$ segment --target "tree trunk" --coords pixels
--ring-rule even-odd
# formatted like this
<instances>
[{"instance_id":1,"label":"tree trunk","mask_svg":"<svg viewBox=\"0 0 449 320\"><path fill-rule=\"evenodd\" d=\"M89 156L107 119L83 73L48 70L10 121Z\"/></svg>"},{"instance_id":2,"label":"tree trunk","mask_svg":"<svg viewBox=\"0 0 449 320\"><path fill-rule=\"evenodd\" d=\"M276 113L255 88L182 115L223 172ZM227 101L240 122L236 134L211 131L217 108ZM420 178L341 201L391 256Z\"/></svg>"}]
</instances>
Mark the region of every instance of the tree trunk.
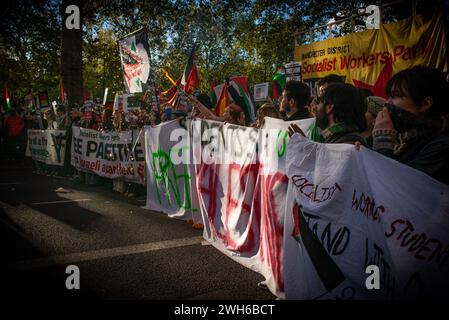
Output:
<instances>
[{"instance_id":1,"label":"tree trunk","mask_svg":"<svg viewBox=\"0 0 449 320\"><path fill-rule=\"evenodd\" d=\"M83 102L83 84L82 61L82 0L63 0L60 9L62 20L61 47L61 66L60 64L61 77L64 88L67 95L67 105L69 109L76 103L81 106ZM66 20L73 21L70 17L71 13L66 14L66 8L70 5L76 5L79 9L79 28L68 29L66 26Z\"/></svg>"}]
</instances>

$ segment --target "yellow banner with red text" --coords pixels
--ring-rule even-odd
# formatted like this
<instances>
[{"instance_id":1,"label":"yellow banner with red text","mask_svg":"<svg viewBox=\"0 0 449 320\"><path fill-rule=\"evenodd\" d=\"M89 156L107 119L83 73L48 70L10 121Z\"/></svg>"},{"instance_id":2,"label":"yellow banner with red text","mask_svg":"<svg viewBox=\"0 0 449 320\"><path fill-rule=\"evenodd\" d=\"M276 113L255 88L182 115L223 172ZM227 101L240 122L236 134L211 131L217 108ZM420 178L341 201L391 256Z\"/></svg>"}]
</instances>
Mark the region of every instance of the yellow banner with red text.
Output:
<instances>
[{"instance_id":1,"label":"yellow banner with red text","mask_svg":"<svg viewBox=\"0 0 449 320\"><path fill-rule=\"evenodd\" d=\"M448 63L448 55L444 29L442 11L428 18L418 15L394 23L381 25L379 29L369 30L350 34L343 37L333 38L301 46L296 45L294 59L302 63L301 74L303 81L312 82L330 74L335 74L344 77L346 83L350 83L356 86L369 89L376 95L385 96L384 88L391 76L404 69L418 65L425 65L447 71Z\"/></svg>"}]
</instances>

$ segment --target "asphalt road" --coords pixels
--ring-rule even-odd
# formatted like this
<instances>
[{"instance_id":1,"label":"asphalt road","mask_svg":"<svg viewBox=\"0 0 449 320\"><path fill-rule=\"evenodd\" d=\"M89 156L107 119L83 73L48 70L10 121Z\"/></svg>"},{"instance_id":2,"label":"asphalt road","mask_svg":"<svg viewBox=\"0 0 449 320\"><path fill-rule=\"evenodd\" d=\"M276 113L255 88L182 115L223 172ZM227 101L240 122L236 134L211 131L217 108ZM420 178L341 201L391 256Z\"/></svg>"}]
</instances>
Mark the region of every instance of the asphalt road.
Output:
<instances>
[{"instance_id":1,"label":"asphalt road","mask_svg":"<svg viewBox=\"0 0 449 320\"><path fill-rule=\"evenodd\" d=\"M144 199L130 199L105 187L77 184L70 180L34 174L29 166L13 166L2 163L0 167L0 247L1 251L0 274L2 291L7 293L7 298L125 299L140 299L163 300L168 299L241 300L274 300L275 296L257 287L257 283L263 280L262 276L244 267L227 257L212 246L202 244L202 231L196 230L184 221L169 218L163 214L141 208ZM70 290L66 289L66 269L68 265L77 265L80 273L80 290ZM71 192L67 193L54 192L61 187Z\"/></svg>"}]
</instances>

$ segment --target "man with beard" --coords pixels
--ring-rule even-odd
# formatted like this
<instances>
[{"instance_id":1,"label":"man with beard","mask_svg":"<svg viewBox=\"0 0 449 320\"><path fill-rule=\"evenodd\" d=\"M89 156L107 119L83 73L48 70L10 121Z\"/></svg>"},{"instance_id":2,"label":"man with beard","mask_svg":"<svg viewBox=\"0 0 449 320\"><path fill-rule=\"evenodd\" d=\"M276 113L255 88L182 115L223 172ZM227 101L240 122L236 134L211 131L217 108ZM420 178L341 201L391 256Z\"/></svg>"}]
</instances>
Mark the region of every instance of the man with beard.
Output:
<instances>
[{"instance_id":1,"label":"man with beard","mask_svg":"<svg viewBox=\"0 0 449 320\"><path fill-rule=\"evenodd\" d=\"M292 80L287 82L281 96L280 105L280 112L286 114L286 121L300 120L310 118L309 112L306 106L310 100L311 95L310 92L310 88L305 84L301 82Z\"/></svg>"},{"instance_id":2,"label":"man with beard","mask_svg":"<svg viewBox=\"0 0 449 320\"><path fill-rule=\"evenodd\" d=\"M343 83L332 83L326 89L323 94L319 99L319 103L317 107L316 124L322 131L321 133L324 143L343 143L367 145L365 140L361 134L366 128L366 122L364 114L364 101L358 89L351 85ZM289 127L289 134L291 135L295 132L301 132L296 124Z\"/></svg>"},{"instance_id":3,"label":"man with beard","mask_svg":"<svg viewBox=\"0 0 449 320\"><path fill-rule=\"evenodd\" d=\"M410 69L403 70L392 77L387 84L386 92L388 96L388 106L378 113L373 130L373 150L395 159L427 174L444 183L449 184L449 136L444 130L444 116L448 114L447 105L447 85L443 73L435 69L422 66L417 66Z\"/></svg>"}]
</instances>

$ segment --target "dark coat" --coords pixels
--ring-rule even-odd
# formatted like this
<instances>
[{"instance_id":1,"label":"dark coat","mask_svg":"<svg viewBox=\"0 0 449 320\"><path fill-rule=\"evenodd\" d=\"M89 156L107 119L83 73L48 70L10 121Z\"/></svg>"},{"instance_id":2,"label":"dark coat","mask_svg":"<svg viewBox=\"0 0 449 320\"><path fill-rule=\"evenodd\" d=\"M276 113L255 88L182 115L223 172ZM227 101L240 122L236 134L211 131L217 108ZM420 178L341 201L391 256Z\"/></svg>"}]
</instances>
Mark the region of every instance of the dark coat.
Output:
<instances>
[{"instance_id":1,"label":"dark coat","mask_svg":"<svg viewBox=\"0 0 449 320\"><path fill-rule=\"evenodd\" d=\"M437 180L446 184L449 184L449 136L444 133L438 133L430 137L423 137L409 144L407 148L399 155L389 154L384 154L425 173L431 176Z\"/></svg>"},{"instance_id":2,"label":"dark coat","mask_svg":"<svg viewBox=\"0 0 449 320\"><path fill-rule=\"evenodd\" d=\"M307 109L302 108L302 109L298 111L284 121L293 121L307 119L311 117Z\"/></svg>"}]
</instances>

